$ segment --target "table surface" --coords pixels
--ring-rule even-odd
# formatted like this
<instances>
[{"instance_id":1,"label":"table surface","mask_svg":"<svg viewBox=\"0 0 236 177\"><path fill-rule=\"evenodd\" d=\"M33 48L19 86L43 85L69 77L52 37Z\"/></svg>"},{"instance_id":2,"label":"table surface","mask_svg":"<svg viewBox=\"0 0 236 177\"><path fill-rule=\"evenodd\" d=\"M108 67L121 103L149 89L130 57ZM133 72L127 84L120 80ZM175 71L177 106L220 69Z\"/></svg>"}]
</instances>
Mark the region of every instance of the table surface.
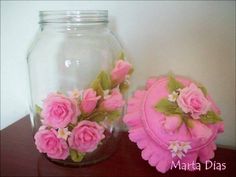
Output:
<instances>
[{"instance_id":1,"label":"table surface","mask_svg":"<svg viewBox=\"0 0 236 177\"><path fill-rule=\"evenodd\" d=\"M141 158L141 151L137 148L136 144L132 143L128 138L127 133L123 132L121 140L116 152L109 158L96 164L87 166L74 168L57 165L49 161L37 151L33 141L31 126L29 117L27 116L1 131L1 176L94 176L92 177L101 176L146 176L144 177L153 176L164 176L169 177L171 176L180 177L189 176L194 177L199 176L203 177L208 176L213 176L236 177L236 150L232 150L220 148L216 149L215 157L211 162L220 163L226 163L226 169L221 171L215 170L212 168L206 171L204 165L201 166L201 171L196 171L192 172L188 171L173 169L164 174L157 172L155 168L148 165L148 163Z\"/></svg>"}]
</instances>

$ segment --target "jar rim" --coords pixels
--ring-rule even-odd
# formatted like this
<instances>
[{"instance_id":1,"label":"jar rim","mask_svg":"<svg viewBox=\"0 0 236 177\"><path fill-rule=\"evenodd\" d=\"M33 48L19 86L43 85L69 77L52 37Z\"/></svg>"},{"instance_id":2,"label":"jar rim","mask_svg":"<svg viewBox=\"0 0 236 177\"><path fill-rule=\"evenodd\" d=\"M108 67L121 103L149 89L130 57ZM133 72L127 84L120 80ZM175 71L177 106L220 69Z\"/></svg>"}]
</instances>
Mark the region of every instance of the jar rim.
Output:
<instances>
[{"instance_id":1,"label":"jar rim","mask_svg":"<svg viewBox=\"0 0 236 177\"><path fill-rule=\"evenodd\" d=\"M39 16L40 20L39 23L107 23L108 21L108 10L48 10L44 11L39 11Z\"/></svg>"}]
</instances>

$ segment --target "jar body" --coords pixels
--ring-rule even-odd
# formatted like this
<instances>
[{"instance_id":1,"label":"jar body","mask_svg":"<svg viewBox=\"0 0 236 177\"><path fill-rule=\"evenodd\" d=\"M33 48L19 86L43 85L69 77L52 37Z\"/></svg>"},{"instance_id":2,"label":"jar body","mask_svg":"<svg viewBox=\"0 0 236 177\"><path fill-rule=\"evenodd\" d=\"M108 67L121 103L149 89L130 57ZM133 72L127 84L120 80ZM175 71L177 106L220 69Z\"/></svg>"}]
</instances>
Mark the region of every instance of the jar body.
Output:
<instances>
[{"instance_id":1,"label":"jar body","mask_svg":"<svg viewBox=\"0 0 236 177\"><path fill-rule=\"evenodd\" d=\"M51 23L42 25L28 55L28 63L31 97L30 111L35 143L38 150L54 162L67 165L82 165L94 163L108 157L115 150L121 128L121 118L123 114L124 100L124 91L128 86L127 78L131 70L131 66L128 62L123 60L122 49L119 43L104 23L95 23L83 24L79 23L65 24L57 24Z\"/></svg>"}]
</instances>

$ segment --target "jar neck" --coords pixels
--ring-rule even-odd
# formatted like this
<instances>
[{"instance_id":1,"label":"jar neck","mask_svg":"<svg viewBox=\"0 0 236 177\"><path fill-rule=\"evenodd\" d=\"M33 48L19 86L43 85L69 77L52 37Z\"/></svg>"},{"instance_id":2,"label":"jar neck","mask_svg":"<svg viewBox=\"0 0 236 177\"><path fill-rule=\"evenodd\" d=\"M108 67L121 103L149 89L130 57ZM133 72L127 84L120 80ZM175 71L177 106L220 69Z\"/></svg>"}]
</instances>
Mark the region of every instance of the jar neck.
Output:
<instances>
[{"instance_id":1,"label":"jar neck","mask_svg":"<svg viewBox=\"0 0 236 177\"><path fill-rule=\"evenodd\" d=\"M101 31L108 30L108 25L105 23L93 23L89 24L73 23L74 24L68 23L57 23L59 24L53 23L48 23L46 24L40 24L40 27L41 31L86 31Z\"/></svg>"},{"instance_id":2,"label":"jar neck","mask_svg":"<svg viewBox=\"0 0 236 177\"><path fill-rule=\"evenodd\" d=\"M98 30L103 30L107 28L108 20L108 11L104 10L78 10L74 11L42 11L39 13L40 19L39 23L40 25L41 30L64 30L68 31L81 30L91 30L89 31Z\"/></svg>"}]
</instances>

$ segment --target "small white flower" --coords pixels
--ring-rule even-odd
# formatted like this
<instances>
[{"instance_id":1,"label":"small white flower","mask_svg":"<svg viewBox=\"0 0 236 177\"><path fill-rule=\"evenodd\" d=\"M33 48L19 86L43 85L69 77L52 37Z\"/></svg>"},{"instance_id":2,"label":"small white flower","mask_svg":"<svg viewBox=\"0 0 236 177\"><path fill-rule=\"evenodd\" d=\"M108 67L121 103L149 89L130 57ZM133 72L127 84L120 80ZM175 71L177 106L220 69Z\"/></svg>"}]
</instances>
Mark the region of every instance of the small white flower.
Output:
<instances>
[{"instance_id":1,"label":"small white flower","mask_svg":"<svg viewBox=\"0 0 236 177\"><path fill-rule=\"evenodd\" d=\"M172 141L169 146L168 149L169 149L174 152L177 152L180 147L179 148L179 144L178 141Z\"/></svg>"},{"instance_id":2,"label":"small white flower","mask_svg":"<svg viewBox=\"0 0 236 177\"><path fill-rule=\"evenodd\" d=\"M82 91L77 90L79 89L75 89L71 91L69 91L69 96L73 98L76 98L77 99L81 97L82 93Z\"/></svg>"},{"instance_id":3,"label":"small white flower","mask_svg":"<svg viewBox=\"0 0 236 177\"><path fill-rule=\"evenodd\" d=\"M172 152L172 157L173 157L177 156L179 159L183 159L181 158L185 156L185 155L182 151L178 150L177 152Z\"/></svg>"},{"instance_id":4,"label":"small white flower","mask_svg":"<svg viewBox=\"0 0 236 177\"><path fill-rule=\"evenodd\" d=\"M171 153L172 153L172 157L178 156L177 157L181 159L183 158L188 151L190 148L191 150L190 142L184 142L172 141L169 146L168 149L170 149Z\"/></svg>"},{"instance_id":5,"label":"small white flower","mask_svg":"<svg viewBox=\"0 0 236 177\"><path fill-rule=\"evenodd\" d=\"M128 85L129 87L130 83L130 80L125 80L124 83L125 81L126 85Z\"/></svg>"},{"instance_id":6,"label":"small white flower","mask_svg":"<svg viewBox=\"0 0 236 177\"><path fill-rule=\"evenodd\" d=\"M68 136L72 133L67 129L69 128L59 128L58 131L57 137L60 138L67 140Z\"/></svg>"},{"instance_id":7,"label":"small white flower","mask_svg":"<svg viewBox=\"0 0 236 177\"><path fill-rule=\"evenodd\" d=\"M172 102L175 102L177 100L178 94L176 91L173 91L172 93L168 95L168 100Z\"/></svg>"},{"instance_id":8,"label":"small white flower","mask_svg":"<svg viewBox=\"0 0 236 177\"><path fill-rule=\"evenodd\" d=\"M179 88L178 87L177 92L181 92L181 90L183 89Z\"/></svg>"},{"instance_id":9,"label":"small white flower","mask_svg":"<svg viewBox=\"0 0 236 177\"><path fill-rule=\"evenodd\" d=\"M180 147L184 153L187 153L188 150L191 149L190 142L181 142L180 145Z\"/></svg>"}]
</instances>

